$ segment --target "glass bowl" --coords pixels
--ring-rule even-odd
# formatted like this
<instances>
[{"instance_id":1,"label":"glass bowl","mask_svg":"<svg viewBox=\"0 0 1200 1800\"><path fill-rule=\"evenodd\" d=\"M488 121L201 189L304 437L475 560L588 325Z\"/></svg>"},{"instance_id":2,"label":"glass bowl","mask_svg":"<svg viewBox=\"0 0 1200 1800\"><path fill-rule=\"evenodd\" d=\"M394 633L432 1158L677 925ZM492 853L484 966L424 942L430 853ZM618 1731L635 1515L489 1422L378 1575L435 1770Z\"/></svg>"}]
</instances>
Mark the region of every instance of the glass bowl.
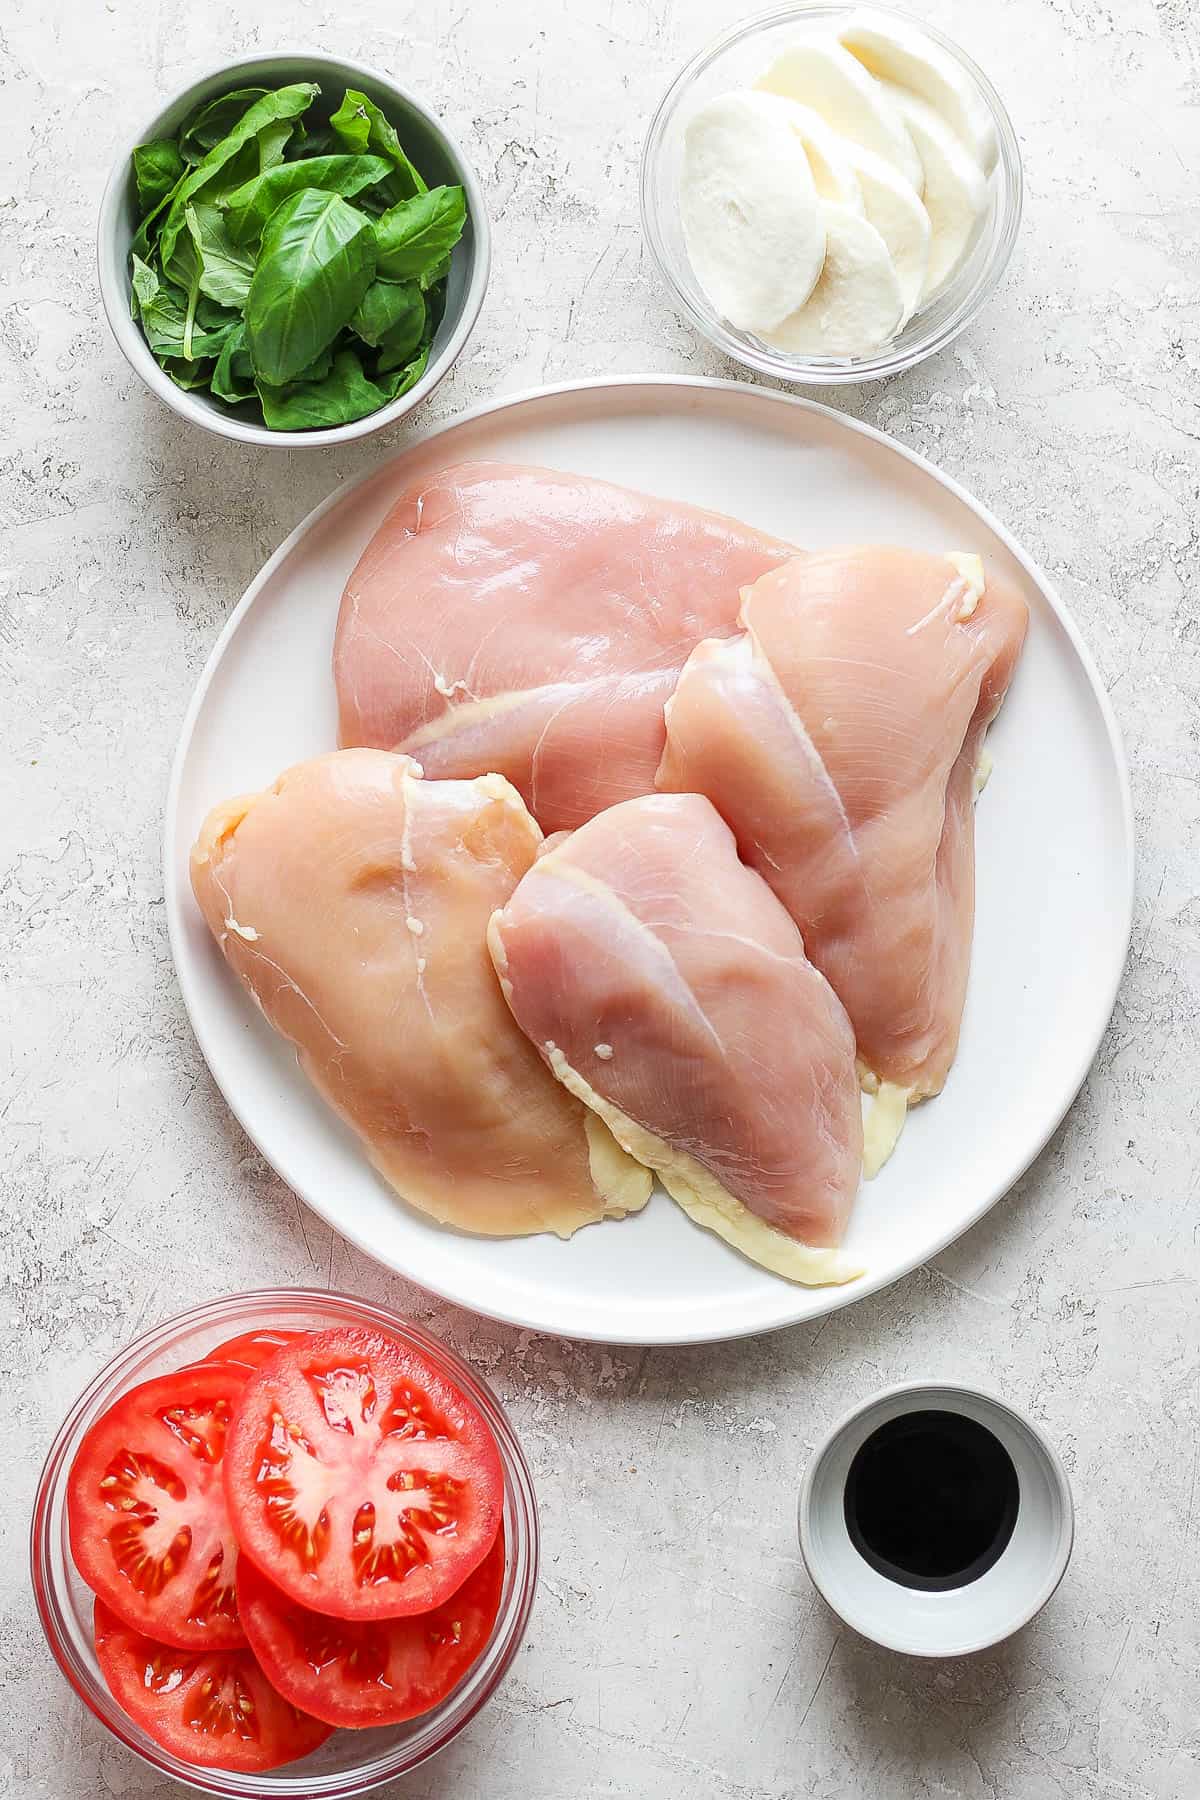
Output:
<instances>
[{"instance_id":1,"label":"glass bowl","mask_svg":"<svg viewBox=\"0 0 1200 1800\"><path fill-rule=\"evenodd\" d=\"M1008 112L987 77L959 46L926 22L895 7L801 4L782 6L736 24L702 50L678 73L653 117L644 146L641 170L641 206L644 233L659 270L682 310L713 345L748 368L798 384L842 384L901 372L948 345L980 310L996 288L1013 251L1020 224L1023 185L1019 146ZM916 29L953 58L978 90L994 121L998 148L997 165L990 178L991 204L970 252L953 278L883 347L860 357L793 356L729 325L715 310L692 271L683 238L677 198L684 128L697 107L722 92L751 86L800 29L836 25L852 13L882 14Z\"/></svg>"},{"instance_id":2,"label":"glass bowl","mask_svg":"<svg viewBox=\"0 0 1200 1800\"><path fill-rule=\"evenodd\" d=\"M308 1800L360 1795L412 1770L448 1744L486 1704L513 1661L527 1625L536 1586L539 1536L535 1498L529 1469L511 1424L491 1391L458 1356L432 1336L388 1310L346 1295L300 1289L260 1290L207 1303L166 1321L130 1343L96 1376L64 1422L51 1447L36 1491L31 1532L31 1573L37 1607L49 1646L75 1693L123 1744L160 1772L207 1794L249 1800L262 1796ZM71 1560L66 1515L66 1485L71 1464L84 1432L120 1394L149 1377L203 1358L214 1347L235 1335L262 1328L319 1329L346 1323L375 1326L396 1334L422 1352L471 1398L491 1427L499 1448L505 1479L504 1525L507 1557L501 1604L491 1636L478 1662L437 1708L404 1724L358 1731L338 1730L312 1755L276 1770L255 1774L194 1767L159 1747L128 1716L111 1695L98 1667L92 1641L92 1596Z\"/></svg>"}]
</instances>

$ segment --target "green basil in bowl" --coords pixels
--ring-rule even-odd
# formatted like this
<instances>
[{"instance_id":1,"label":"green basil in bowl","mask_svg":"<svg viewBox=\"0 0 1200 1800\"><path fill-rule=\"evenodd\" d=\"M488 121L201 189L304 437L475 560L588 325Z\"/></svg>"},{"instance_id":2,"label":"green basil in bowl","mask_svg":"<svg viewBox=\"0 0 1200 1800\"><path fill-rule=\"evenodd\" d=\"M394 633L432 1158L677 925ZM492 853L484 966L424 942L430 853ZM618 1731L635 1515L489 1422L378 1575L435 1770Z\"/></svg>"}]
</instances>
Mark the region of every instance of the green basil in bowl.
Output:
<instances>
[{"instance_id":1,"label":"green basil in bowl","mask_svg":"<svg viewBox=\"0 0 1200 1800\"><path fill-rule=\"evenodd\" d=\"M479 183L445 128L418 101L378 74L310 52L255 59L218 72L186 90L117 164L101 209L100 284L113 332L133 367L178 412L225 435L258 442L324 443L360 435L407 412L449 367L477 318L488 270L488 230Z\"/></svg>"}]
</instances>

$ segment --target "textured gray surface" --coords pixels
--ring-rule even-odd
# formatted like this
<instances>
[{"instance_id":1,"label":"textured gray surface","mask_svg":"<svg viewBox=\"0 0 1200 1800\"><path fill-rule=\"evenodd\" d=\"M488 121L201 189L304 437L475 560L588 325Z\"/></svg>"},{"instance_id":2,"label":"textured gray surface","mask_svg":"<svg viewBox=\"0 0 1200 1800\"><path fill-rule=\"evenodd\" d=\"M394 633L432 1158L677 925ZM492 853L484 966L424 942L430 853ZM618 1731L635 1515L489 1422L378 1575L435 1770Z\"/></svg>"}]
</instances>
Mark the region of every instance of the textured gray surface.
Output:
<instances>
[{"instance_id":1,"label":"textured gray surface","mask_svg":"<svg viewBox=\"0 0 1200 1800\"><path fill-rule=\"evenodd\" d=\"M926 0L924 10L970 45L1008 100L1027 154L1028 211L1014 270L987 315L951 352L903 379L836 397L962 479L1019 534L1071 601L1119 710L1133 766L1142 858L1133 957L1099 1062L1066 1125L1014 1195L932 1267L826 1323L739 1345L643 1355L549 1341L466 1317L387 1276L307 1216L241 1137L204 1070L177 996L163 926L158 833L170 754L189 691L220 625L266 554L320 497L406 438L403 429L343 453L246 453L176 424L127 371L104 326L93 281L93 217L115 143L194 69L231 50L298 40L388 65L439 103L478 161L496 221L496 271L478 337L423 416L426 424L486 395L572 375L652 369L734 373L669 312L640 247L634 171L643 124L674 66L737 9L722 0L605 0L264 6L261 25L224 0L110 0L106 7L14 0L0 21L0 660L3 673L0 855L3 1383L0 1393L0 1793L18 1800L181 1795L107 1740L68 1695L38 1634L23 1563L29 1506L43 1449L84 1379L135 1329L193 1299L268 1282L332 1283L400 1304L441 1330L493 1379L526 1438L543 1501L544 1580L528 1643L498 1701L455 1747L395 1791L412 1800L568 1800L579 1797L1041 1800L1181 1800L1200 1791L1200 1577L1197 1572L1198 1318L1195 1135L1200 969L1197 716L1200 45L1191 0ZM931 1373L981 1381L1028 1407L1063 1448L1077 1490L1078 1548L1061 1594L1037 1623L999 1652L953 1665L917 1665L876 1651L842 1629L814 1597L795 1550L792 1499L807 1449L838 1412L886 1381Z\"/></svg>"}]
</instances>

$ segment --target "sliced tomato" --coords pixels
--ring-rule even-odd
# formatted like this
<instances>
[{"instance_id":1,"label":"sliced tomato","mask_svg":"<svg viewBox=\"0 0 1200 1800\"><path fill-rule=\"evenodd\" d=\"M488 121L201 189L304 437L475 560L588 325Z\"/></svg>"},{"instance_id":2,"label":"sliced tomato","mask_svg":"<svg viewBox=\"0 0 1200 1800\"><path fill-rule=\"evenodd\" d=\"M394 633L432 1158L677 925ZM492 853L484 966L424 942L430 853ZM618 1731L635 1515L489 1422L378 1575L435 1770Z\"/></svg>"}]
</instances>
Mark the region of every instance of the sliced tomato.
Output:
<instances>
[{"instance_id":1,"label":"sliced tomato","mask_svg":"<svg viewBox=\"0 0 1200 1800\"><path fill-rule=\"evenodd\" d=\"M449 1597L482 1561L495 1540L502 1516L503 1474L495 1439L476 1407L419 1352L390 1334L346 1326L306 1336L279 1350L266 1367L247 1381L228 1436L224 1468L230 1515L241 1550L277 1587L298 1603L338 1618L372 1620L427 1611Z\"/></svg>"},{"instance_id":2,"label":"sliced tomato","mask_svg":"<svg viewBox=\"0 0 1200 1800\"><path fill-rule=\"evenodd\" d=\"M244 1368L208 1362L154 1378L127 1392L89 1429L76 1455L68 1481L68 1521L73 1556L80 1573L92 1590L127 1624L163 1643L198 1650L244 1645L245 1640L237 1618L235 1583L237 1547L226 1508L221 1466L233 1407L249 1376Z\"/></svg>"},{"instance_id":3,"label":"sliced tomato","mask_svg":"<svg viewBox=\"0 0 1200 1800\"><path fill-rule=\"evenodd\" d=\"M355 1728L403 1722L438 1705L476 1662L489 1640L499 1608L505 1569L505 1549L502 1529L484 1560L450 1598L429 1611L396 1619L361 1622L331 1618L302 1606L275 1588L246 1558L239 1565L238 1588L240 1616L258 1662L276 1690L298 1708L335 1726Z\"/></svg>"},{"instance_id":4,"label":"sliced tomato","mask_svg":"<svg viewBox=\"0 0 1200 1800\"><path fill-rule=\"evenodd\" d=\"M303 1334L287 1331L259 1330L238 1335L212 1350L205 1360L232 1363L253 1370L260 1369L281 1347Z\"/></svg>"},{"instance_id":5,"label":"sliced tomato","mask_svg":"<svg viewBox=\"0 0 1200 1800\"><path fill-rule=\"evenodd\" d=\"M112 1694L132 1720L159 1745L187 1763L243 1771L264 1771L306 1756L330 1735L331 1727L299 1711L274 1690L248 1648L197 1652L165 1646L128 1627L97 1599L92 1623L99 1666Z\"/></svg>"}]
</instances>

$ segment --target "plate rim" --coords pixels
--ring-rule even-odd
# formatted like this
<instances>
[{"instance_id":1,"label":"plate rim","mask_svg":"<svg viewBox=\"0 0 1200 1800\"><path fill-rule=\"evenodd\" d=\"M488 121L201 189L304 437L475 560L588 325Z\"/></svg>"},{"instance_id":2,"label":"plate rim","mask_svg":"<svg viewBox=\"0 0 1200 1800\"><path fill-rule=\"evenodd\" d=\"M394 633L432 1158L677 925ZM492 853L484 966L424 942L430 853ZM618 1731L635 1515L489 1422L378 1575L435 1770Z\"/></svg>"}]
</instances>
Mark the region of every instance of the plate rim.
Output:
<instances>
[{"instance_id":1,"label":"plate rim","mask_svg":"<svg viewBox=\"0 0 1200 1800\"><path fill-rule=\"evenodd\" d=\"M882 1291L928 1264L971 1229L1015 1186L1044 1150L1082 1089L1112 1017L1130 953L1136 888L1136 837L1130 771L1119 723L1094 658L1057 586L990 509L930 460L878 428L821 402L744 380L679 373L641 373L568 379L482 400L406 441L348 482L336 485L287 535L255 575L223 625L197 679L181 724L170 771L163 818L163 889L170 954L190 1028L213 1082L243 1131L279 1179L331 1229L375 1263L441 1299L499 1323L578 1341L634 1347L709 1344L753 1337L821 1319ZM894 453L951 494L991 530L1040 591L1067 637L1098 708L1119 791L1123 848L1119 957L1106 989L1100 1031L1081 1065L1071 1070L1040 1138L1029 1140L1005 1176L953 1228L919 1256L882 1275L867 1273L845 1286L823 1288L821 1311L757 1322L685 1330L677 1326L667 1335L552 1326L501 1304L482 1309L477 1301L386 1259L354 1233L331 1221L306 1191L293 1187L264 1149L212 1065L183 955L177 842L179 802L185 767L199 715L228 645L260 593L299 544L333 510L398 461L424 450L455 429L542 401L605 390L657 388L725 392L815 415ZM785 1296L792 1284L779 1283Z\"/></svg>"}]
</instances>

